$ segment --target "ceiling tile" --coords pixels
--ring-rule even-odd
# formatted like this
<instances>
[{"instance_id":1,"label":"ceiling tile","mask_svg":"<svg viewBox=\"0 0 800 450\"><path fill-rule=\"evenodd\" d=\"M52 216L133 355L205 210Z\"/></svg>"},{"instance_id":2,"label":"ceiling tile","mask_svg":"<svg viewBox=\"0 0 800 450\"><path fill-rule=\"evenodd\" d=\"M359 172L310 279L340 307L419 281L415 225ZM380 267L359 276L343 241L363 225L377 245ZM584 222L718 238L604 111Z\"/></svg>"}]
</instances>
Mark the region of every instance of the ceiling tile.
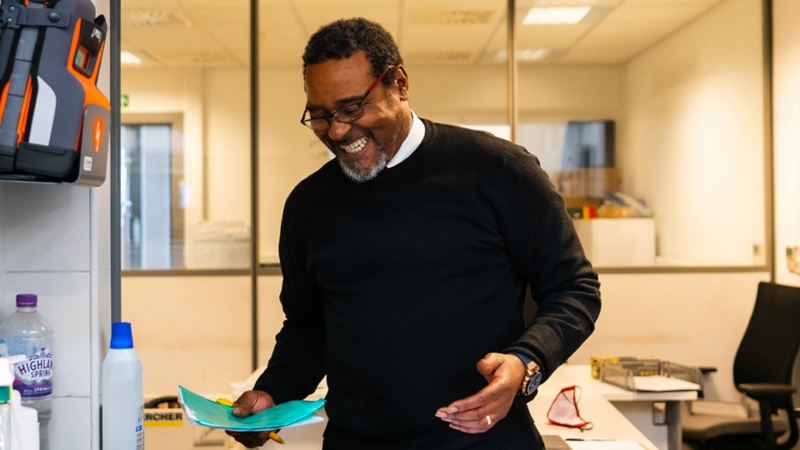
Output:
<instances>
[{"instance_id":1,"label":"ceiling tile","mask_svg":"<svg viewBox=\"0 0 800 450\"><path fill-rule=\"evenodd\" d=\"M396 38L407 61L449 63L487 63L493 61L497 52L506 48L505 15L507 0L383 0L379 2L363 0L339 0L334 4L327 0L259 0L260 63L267 66L297 66L309 35L321 26L339 18L362 16L380 22ZM625 61L699 15L721 0L518 0L518 19L533 5L563 5L590 4L609 13L597 15L599 23L584 23L574 26L518 27L516 39L518 50L529 48L549 48L566 63L616 64ZM249 0L229 0L222 6L217 0L123 0L123 45L173 65L182 60L196 65L207 59L213 64L247 64L249 57ZM132 23L163 23L169 24L133 28ZM178 57L182 50L187 56Z\"/></svg>"},{"instance_id":2,"label":"ceiling tile","mask_svg":"<svg viewBox=\"0 0 800 450\"><path fill-rule=\"evenodd\" d=\"M610 12L603 21L598 24L559 60L565 63L596 64L617 64L622 63L654 44L677 29L700 16L720 0L629 0Z\"/></svg>"},{"instance_id":3,"label":"ceiling tile","mask_svg":"<svg viewBox=\"0 0 800 450\"><path fill-rule=\"evenodd\" d=\"M317 31L321 27L339 19L355 17L363 17L381 24L392 36L397 36L399 27L399 13L397 8L374 6L372 2L369 7L361 6L354 7L340 6L331 7L329 2L325 7L313 8L305 8L298 11L299 19L301 23L304 33L310 35Z\"/></svg>"},{"instance_id":4,"label":"ceiling tile","mask_svg":"<svg viewBox=\"0 0 800 450\"><path fill-rule=\"evenodd\" d=\"M526 26L518 27L515 40L517 48L521 49L526 48L545 48L559 50L568 48L574 44L590 30L590 25L578 24L574 25L557 25L545 27L531 26Z\"/></svg>"}]
</instances>

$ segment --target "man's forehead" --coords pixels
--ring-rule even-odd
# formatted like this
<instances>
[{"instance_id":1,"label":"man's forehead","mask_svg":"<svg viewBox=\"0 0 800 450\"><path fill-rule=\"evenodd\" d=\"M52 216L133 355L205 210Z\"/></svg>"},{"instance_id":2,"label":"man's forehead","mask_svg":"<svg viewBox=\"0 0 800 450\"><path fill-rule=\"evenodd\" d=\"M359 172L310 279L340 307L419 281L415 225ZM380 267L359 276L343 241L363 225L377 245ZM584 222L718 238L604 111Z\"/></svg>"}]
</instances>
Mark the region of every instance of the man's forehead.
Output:
<instances>
[{"instance_id":1,"label":"man's forehead","mask_svg":"<svg viewBox=\"0 0 800 450\"><path fill-rule=\"evenodd\" d=\"M316 81L318 79L332 81L339 81L343 78L362 77L369 78L373 72L371 64L362 51L359 51L346 58L327 60L319 63L309 64L306 68L305 77L308 83L309 77Z\"/></svg>"},{"instance_id":2,"label":"man's forehead","mask_svg":"<svg viewBox=\"0 0 800 450\"><path fill-rule=\"evenodd\" d=\"M309 103L326 102L337 103L363 95L363 90L367 88L374 77L370 62L353 54L350 58L335 60L330 60L315 64L307 65L305 79L305 88Z\"/></svg>"}]
</instances>

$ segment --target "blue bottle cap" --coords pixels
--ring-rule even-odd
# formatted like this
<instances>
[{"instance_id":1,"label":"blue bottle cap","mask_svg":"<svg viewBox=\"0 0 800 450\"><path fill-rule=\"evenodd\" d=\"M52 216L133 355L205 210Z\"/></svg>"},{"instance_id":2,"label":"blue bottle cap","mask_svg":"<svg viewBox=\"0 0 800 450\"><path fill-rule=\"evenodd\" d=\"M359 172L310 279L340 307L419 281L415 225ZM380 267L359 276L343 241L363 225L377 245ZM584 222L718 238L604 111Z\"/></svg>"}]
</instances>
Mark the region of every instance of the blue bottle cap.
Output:
<instances>
[{"instance_id":1,"label":"blue bottle cap","mask_svg":"<svg viewBox=\"0 0 800 450\"><path fill-rule=\"evenodd\" d=\"M113 349L133 349L133 342L131 326L131 322L116 322L112 324L112 334L110 346Z\"/></svg>"}]
</instances>

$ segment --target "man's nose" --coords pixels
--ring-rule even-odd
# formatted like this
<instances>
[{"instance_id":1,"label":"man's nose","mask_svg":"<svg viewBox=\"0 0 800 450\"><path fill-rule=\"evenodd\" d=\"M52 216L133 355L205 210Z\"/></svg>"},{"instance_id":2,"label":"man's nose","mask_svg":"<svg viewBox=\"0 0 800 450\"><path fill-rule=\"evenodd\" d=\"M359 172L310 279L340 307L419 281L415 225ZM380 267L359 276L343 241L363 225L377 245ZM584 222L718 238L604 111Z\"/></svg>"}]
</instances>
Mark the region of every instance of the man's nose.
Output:
<instances>
[{"instance_id":1,"label":"man's nose","mask_svg":"<svg viewBox=\"0 0 800 450\"><path fill-rule=\"evenodd\" d=\"M330 120L330 125L327 131L328 137L334 141L338 141L343 139L349 131L352 125L348 123L343 123L333 119Z\"/></svg>"}]
</instances>

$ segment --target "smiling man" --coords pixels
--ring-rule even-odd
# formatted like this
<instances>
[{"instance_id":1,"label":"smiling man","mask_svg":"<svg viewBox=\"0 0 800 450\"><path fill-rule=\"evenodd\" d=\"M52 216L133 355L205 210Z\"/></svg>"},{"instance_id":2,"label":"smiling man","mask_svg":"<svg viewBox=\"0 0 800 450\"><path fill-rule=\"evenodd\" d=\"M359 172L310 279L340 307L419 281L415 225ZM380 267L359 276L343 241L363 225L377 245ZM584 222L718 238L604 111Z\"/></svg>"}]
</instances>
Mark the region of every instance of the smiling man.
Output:
<instances>
[{"instance_id":1,"label":"smiling man","mask_svg":"<svg viewBox=\"0 0 800 450\"><path fill-rule=\"evenodd\" d=\"M408 82L405 70L401 65L389 65L374 79L372 66L364 51L358 51L343 60L327 60L319 61L311 55L306 54L306 89L308 103L301 122L309 126L336 156L340 166L346 175L357 182L365 182L375 177L397 153L412 125L412 114L408 105ZM386 86L382 86L383 80L388 80L390 87L396 87L396 92L386 92ZM363 95L352 96L352 92L362 89L368 82L369 86ZM370 109L370 114L365 116L365 109Z\"/></svg>"},{"instance_id":2,"label":"smiling man","mask_svg":"<svg viewBox=\"0 0 800 450\"><path fill-rule=\"evenodd\" d=\"M520 147L483 133L420 119L409 107L409 78L394 40L380 25L358 18L329 23L311 37L303 56L307 101L301 120L337 157L303 181L293 190L285 205L279 247L283 277L281 300L286 317L267 368L252 389L236 400L234 414L246 416L289 400L305 398L326 374L329 388L326 409L329 419L323 440L323 449L458 449L513 450L543 447L526 406L538 387L591 333L600 309L599 282L582 250L563 204L534 157ZM268 438L267 433L230 433L246 446L261 446ZM533 318L526 321L523 312L526 288L538 304Z\"/></svg>"}]
</instances>

